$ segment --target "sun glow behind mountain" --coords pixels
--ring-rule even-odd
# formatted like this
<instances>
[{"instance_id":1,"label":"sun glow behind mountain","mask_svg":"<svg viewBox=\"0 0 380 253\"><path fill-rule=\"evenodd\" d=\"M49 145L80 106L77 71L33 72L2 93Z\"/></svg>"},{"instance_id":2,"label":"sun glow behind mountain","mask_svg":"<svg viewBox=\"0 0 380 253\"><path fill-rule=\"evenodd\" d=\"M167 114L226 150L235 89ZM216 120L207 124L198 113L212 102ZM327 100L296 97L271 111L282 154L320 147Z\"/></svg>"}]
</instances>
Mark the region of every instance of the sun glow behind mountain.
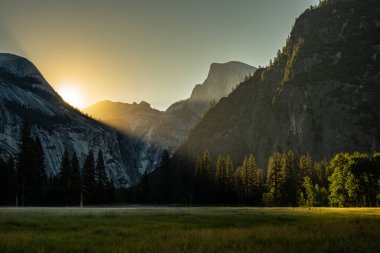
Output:
<instances>
[{"instance_id":1,"label":"sun glow behind mountain","mask_svg":"<svg viewBox=\"0 0 380 253\"><path fill-rule=\"evenodd\" d=\"M83 96L78 88L75 88L75 86L71 84L63 84L65 85L61 85L58 89L58 92L63 99L68 103L73 106L79 109L83 109L84 107L84 100Z\"/></svg>"}]
</instances>

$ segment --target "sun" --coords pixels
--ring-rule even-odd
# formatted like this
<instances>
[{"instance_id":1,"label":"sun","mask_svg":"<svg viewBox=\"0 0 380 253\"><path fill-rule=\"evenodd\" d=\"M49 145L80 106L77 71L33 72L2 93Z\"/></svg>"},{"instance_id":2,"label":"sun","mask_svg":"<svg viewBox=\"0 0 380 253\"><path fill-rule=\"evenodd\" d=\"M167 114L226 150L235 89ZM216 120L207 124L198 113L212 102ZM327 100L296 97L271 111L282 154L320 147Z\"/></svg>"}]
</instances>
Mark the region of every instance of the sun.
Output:
<instances>
[{"instance_id":1,"label":"sun","mask_svg":"<svg viewBox=\"0 0 380 253\"><path fill-rule=\"evenodd\" d=\"M83 109L84 105L84 100L82 95L80 91L72 85L62 85L58 90L58 92L63 99L68 103L74 107L78 108L79 109Z\"/></svg>"}]
</instances>

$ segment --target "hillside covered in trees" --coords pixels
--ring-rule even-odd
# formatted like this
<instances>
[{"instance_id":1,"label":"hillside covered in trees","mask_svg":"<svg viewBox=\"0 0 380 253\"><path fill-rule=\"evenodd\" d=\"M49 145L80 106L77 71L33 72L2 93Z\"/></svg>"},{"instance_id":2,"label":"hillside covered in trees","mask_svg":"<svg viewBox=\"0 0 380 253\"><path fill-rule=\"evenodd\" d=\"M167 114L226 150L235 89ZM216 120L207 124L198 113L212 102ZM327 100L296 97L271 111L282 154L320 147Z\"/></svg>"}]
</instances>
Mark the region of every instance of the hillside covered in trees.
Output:
<instances>
[{"instance_id":1,"label":"hillside covered in trees","mask_svg":"<svg viewBox=\"0 0 380 253\"><path fill-rule=\"evenodd\" d=\"M197 155L208 148L212 157L222 154L229 154L235 164L240 163L246 154L253 153L259 166L266 169L269 156L276 152L284 153L290 150L300 154L309 153L315 160L329 159L338 153L359 151L367 154L380 149L380 89L379 85L380 81L380 2L375 0L339 0L335 1L323 1L317 6L312 6L296 19L295 23L284 46L267 67L258 69L251 79L244 82L226 98L222 99L194 128L185 144L178 150L177 155L195 160Z\"/></svg>"},{"instance_id":2,"label":"hillside covered in trees","mask_svg":"<svg viewBox=\"0 0 380 253\"><path fill-rule=\"evenodd\" d=\"M330 0L309 8L297 19L284 46L267 67L258 69L253 76L241 84L226 98L221 99L192 130L186 142L177 151L170 162L171 166L161 165L156 173L145 176L135 194L148 201L160 201L155 192L163 186L160 175L171 172L173 178L171 195L167 197L182 203L237 204L288 206L308 205L357 206L376 206L379 187L378 175L379 169L377 152L380 148L380 87L380 65L379 61L380 29L380 1ZM231 164L238 165L233 171Z\"/></svg>"},{"instance_id":3,"label":"hillside covered in trees","mask_svg":"<svg viewBox=\"0 0 380 253\"><path fill-rule=\"evenodd\" d=\"M314 161L309 154L299 156L291 150L286 153L273 153L268 159L268 167L264 169L258 167L254 155L250 154L245 156L243 161L235 168L229 155L225 156L219 155L216 160L211 160L209 151L205 150L203 154L199 155L192 170L181 178L174 169L173 162L166 152L160 166L154 174L144 176L140 184L136 187L129 189L127 196L131 202L150 203L176 203L188 205L192 204L199 205L242 205L265 206L319 206L352 207L368 206L372 207L380 205L380 153L338 153L329 161Z\"/></svg>"}]
</instances>

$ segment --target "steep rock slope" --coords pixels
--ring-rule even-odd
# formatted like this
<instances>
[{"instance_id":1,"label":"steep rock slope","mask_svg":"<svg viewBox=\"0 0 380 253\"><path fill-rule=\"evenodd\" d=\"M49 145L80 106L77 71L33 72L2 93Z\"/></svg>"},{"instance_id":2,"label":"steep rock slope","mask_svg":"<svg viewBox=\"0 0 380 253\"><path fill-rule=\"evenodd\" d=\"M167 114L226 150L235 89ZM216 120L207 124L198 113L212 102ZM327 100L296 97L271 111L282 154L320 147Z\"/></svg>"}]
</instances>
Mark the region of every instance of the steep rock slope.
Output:
<instances>
[{"instance_id":1,"label":"steep rock slope","mask_svg":"<svg viewBox=\"0 0 380 253\"><path fill-rule=\"evenodd\" d=\"M64 102L45 80L35 66L26 59L11 54L0 54L0 155L7 157L11 155L15 156L18 152L20 131L24 120L29 122L32 127L32 136L40 138L45 154L45 163L48 175L52 176L58 173L62 155L66 147L71 152L75 151L82 163L91 148L97 155L99 148L104 151L107 173L116 186L129 186L138 182L144 171L153 168L153 160L150 156L150 148L133 138L129 138L110 128L84 115Z\"/></svg>"},{"instance_id":2,"label":"steep rock slope","mask_svg":"<svg viewBox=\"0 0 380 253\"><path fill-rule=\"evenodd\" d=\"M209 108L213 104L217 103L221 98L226 96L243 81L248 76L254 74L255 68L246 64L239 62L229 62L221 64L214 62L211 66L207 77L203 84L196 85L192 92L191 97L185 100L177 102L172 105L163 113L152 108L145 101L138 104L130 104L105 101L100 102L85 109L85 112L99 119L103 122L139 139L152 144L155 148L166 149L172 152L178 148L186 139L189 133L194 126Z\"/></svg>"},{"instance_id":3,"label":"steep rock slope","mask_svg":"<svg viewBox=\"0 0 380 253\"><path fill-rule=\"evenodd\" d=\"M306 10L296 21L286 44L271 66L257 70L253 77L239 86L229 97L221 100L193 130L185 144L180 149L178 154L193 159L205 149L209 149L212 155L225 154L231 155L236 165L241 161L244 155L251 152L256 155L259 166L265 167L270 154L276 151L284 152L291 149L301 154L308 152L316 159L329 158L337 152L369 151L380 149L380 2L373 0L357 1L343 0L323 1L319 7Z\"/></svg>"}]
</instances>

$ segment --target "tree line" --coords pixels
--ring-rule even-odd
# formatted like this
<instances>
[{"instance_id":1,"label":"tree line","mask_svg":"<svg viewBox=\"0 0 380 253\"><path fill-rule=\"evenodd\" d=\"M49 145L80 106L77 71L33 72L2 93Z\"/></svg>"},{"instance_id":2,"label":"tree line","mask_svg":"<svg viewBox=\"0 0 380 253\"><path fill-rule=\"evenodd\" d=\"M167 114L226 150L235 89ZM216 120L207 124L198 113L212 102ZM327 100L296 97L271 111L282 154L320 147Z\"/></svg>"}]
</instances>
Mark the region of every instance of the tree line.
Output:
<instances>
[{"instance_id":1,"label":"tree line","mask_svg":"<svg viewBox=\"0 0 380 253\"><path fill-rule=\"evenodd\" d=\"M264 169L257 166L255 156L251 154L246 155L238 166L234 166L230 155L217 155L214 160L207 149L194 160L184 157L170 157L168 151L164 150L159 166L150 174L145 173L138 185L127 189L115 189L113 182L108 179L102 150L95 155L91 149L81 167L76 152L71 153L66 149L63 153L58 175L51 177L47 177L44 164L44 153L40 140L31 136L30 125L24 124L21 131L19 151L15 157L0 158L0 205L17 206L75 206L123 203L167 204L206 205L240 205L263 206L328 206L341 207L380 206L380 153L338 153L331 160L314 161L309 154L299 156L291 151L284 153L275 152L268 159L268 166Z\"/></svg>"},{"instance_id":2,"label":"tree line","mask_svg":"<svg viewBox=\"0 0 380 253\"><path fill-rule=\"evenodd\" d=\"M0 205L17 206L45 206L49 205L70 206L76 206L106 204L114 203L116 190L113 186L113 183L108 180L102 150L98 151L96 160L92 150L90 150L81 168L76 152L71 153L66 149L62 157L59 172L56 176L49 178L47 177L44 164L44 154L40 139L31 137L31 130L28 124L24 122L21 133L19 151L15 158L11 156L6 160L0 157Z\"/></svg>"},{"instance_id":3,"label":"tree line","mask_svg":"<svg viewBox=\"0 0 380 253\"><path fill-rule=\"evenodd\" d=\"M266 169L258 168L254 154L247 154L238 167L234 167L230 155L220 155L213 161L207 149L193 161L188 162L193 168L186 173L186 161L172 161L168 154L165 150L160 166L151 175L145 174L138 186L131 188L128 192L130 201L144 203L173 203L205 205L241 205L264 206L319 206L352 207L367 206L371 207L380 205L380 153L374 152L370 154L356 152L351 154L345 153L338 153L329 161L324 160L315 162L309 154L299 156L291 150L286 153L275 152L268 159L268 165Z\"/></svg>"}]
</instances>

